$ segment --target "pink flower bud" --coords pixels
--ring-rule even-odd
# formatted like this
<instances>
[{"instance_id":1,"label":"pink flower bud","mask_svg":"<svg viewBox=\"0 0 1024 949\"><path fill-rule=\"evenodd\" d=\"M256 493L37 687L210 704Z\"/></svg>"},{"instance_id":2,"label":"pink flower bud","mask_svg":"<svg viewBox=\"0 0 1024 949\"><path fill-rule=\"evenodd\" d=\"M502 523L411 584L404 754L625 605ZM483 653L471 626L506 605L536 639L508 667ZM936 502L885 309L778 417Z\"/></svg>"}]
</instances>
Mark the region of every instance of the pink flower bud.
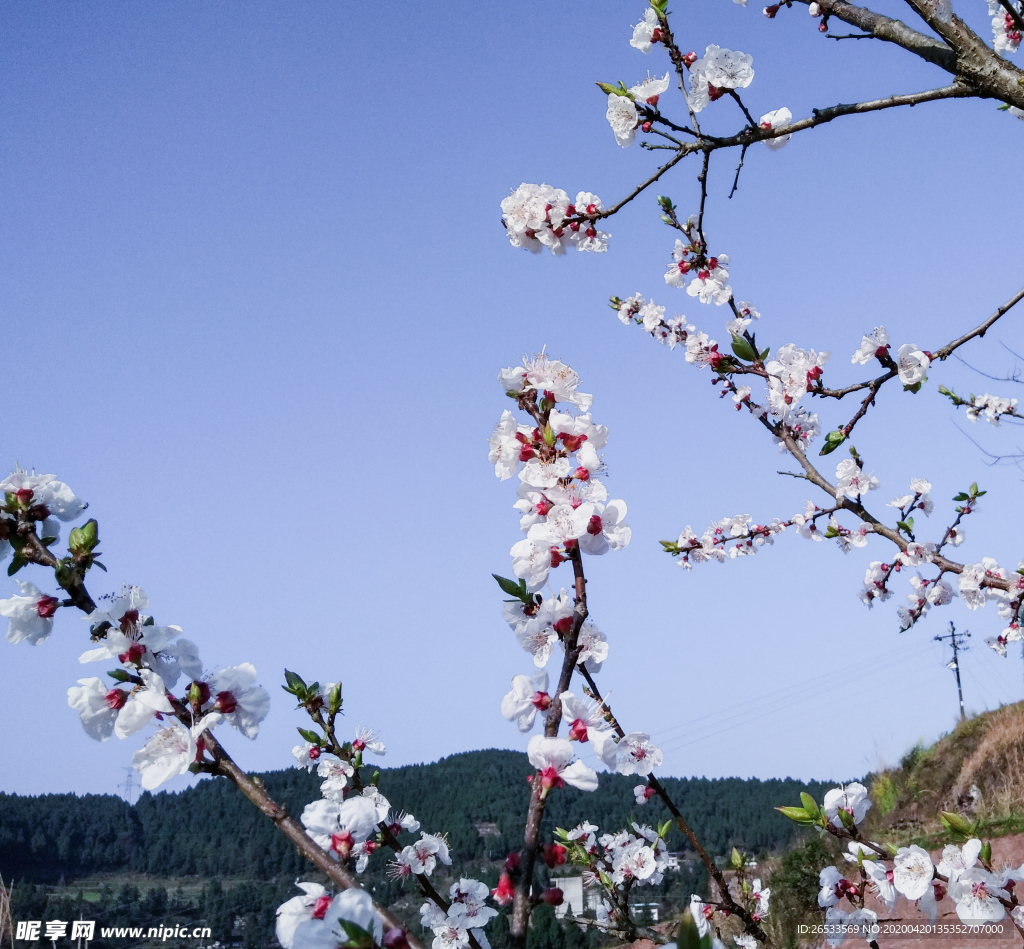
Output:
<instances>
[{"instance_id":1,"label":"pink flower bud","mask_svg":"<svg viewBox=\"0 0 1024 949\"><path fill-rule=\"evenodd\" d=\"M585 742L588 740L587 735L587 724L581 719L576 719L571 725L568 735L568 740L573 741Z\"/></svg>"},{"instance_id":2,"label":"pink flower bud","mask_svg":"<svg viewBox=\"0 0 1024 949\"><path fill-rule=\"evenodd\" d=\"M588 469L581 466L576 469L573 473L574 477L579 480L585 482L589 480L591 475Z\"/></svg>"},{"instance_id":3,"label":"pink flower bud","mask_svg":"<svg viewBox=\"0 0 1024 949\"><path fill-rule=\"evenodd\" d=\"M540 711L547 711L550 707L552 703L551 696L546 692L536 691L531 703Z\"/></svg>"},{"instance_id":4,"label":"pink flower bud","mask_svg":"<svg viewBox=\"0 0 1024 949\"><path fill-rule=\"evenodd\" d=\"M602 518L596 514L591 517L587 527L587 533L596 536L600 534L603 528Z\"/></svg>"},{"instance_id":5,"label":"pink flower bud","mask_svg":"<svg viewBox=\"0 0 1024 949\"><path fill-rule=\"evenodd\" d=\"M698 58L696 52L691 51L684 55L683 59L682 61L688 70Z\"/></svg>"},{"instance_id":6,"label":"pink flower bud","mask_svg":"<svg viewBox=\"0 0 1024 949\"><path fill-rule=\"evenodd\" d=\"M543 892L542 897L543 902L551 906L560 906L564 901L563 893L560 888L554 887L548 889Z\"/></svg>"},{"instance_id":7,"label":"pink flower bud","mask_svg":"<svg viewBox=\"0 0 1024 949\"><path fill-rule=\"evenodd\" d=\"M384 936L383 944L386 949L409 949L409 944L406 931L398 926L389 930Z\"/></svg>"},{"instance_id":8,"label":"pink flower bud","mask_svg":"<svg viewBox=\"0 0 1024 949\"><path fill-rule=\"evenodd\" d=\"M60 604L57 598L49 596L43 596L36 602L36 611L41 618L49 618L53 616Z\"/></svg>"},{"instance_id":9,"label":"pink flower bud","mask_svg":"<svg viewBox=\"0 0 1024 949\"><path fill-rule=\"evenodd\" d=\"M515 892L511 877L508 872L503 872L499 878L498 885L495 889L491 891L491 895L495 902L502 906L507 905L514 900ZM518 859L518 853L514 854Z\"/></svg>"},{"instance_id":10,"label":"pink flower bud","mask_svg":"<svg viewBox=\"0 0 1024 949\"><path fill-rule=\"evenodd\" d=\"M827 21L823 19L819 24L818 29L821 33L827 32L828 28Z\"/></svg>"},{"instance_id":11,"label":"pink flower bud","mask_svg":"<svg viewBox=\"0 0 1024 949\"><path fill-rule=\"evenodd\" d=\"M564 787L564 782L557 770L553 767L546 767L539 774L541 785L545 792L555 788L560 788Z\"/></svg>"},{"instance_id":12,"label":"pink flower bud","mask_svg":"<svg viewBox=\"0 0 1024 949\"><path fill-rule=\"evenodd\" d=\"M341 858L343 859L348 857L354 845L354 840L352 834L346 830L339 834L332 834L330 849L338 853Z\"/></svg>"},{"instance_id":13,"label":"pink flower bud","mask_svg":"<svg viewBox=\"0 0 1024 949\"><path fill-rule=\"evenodd\" d=\"M145 646L135 643L129 647L127 651L118 656L120 662L138 665L141 661L142 657L146 650Z\"/></svg>"},{"instance_id":14,"label":"pink flower bud","mask_svg":"<svg viewBox=\"0 0 1024 949\"><path fill-rule=\"evenodd\" d=\"M516 851L514 852L510 852L507 857L504 866L506 871L510 871L518 868L521 860L521 856L520 852Z\"/></svg>"},{"instance_id":15,"label":"pink flower bud","mask_svg":"<svg viewBox=\"0 0 1024 949\"><path fill-rule=\"evenodd\" d=\"M567 848L562 845L553 843L543 844L543 859L550 870L557 866L564 865L566 861Z\"/></svg>"},{"instance_id":16,"label":"pink flower bud","mask_svg":"<svg viewBox=\"0 0 1024 949\"><path fill-rule=\"evenodd\" d=\"M214 706L215 710L225 714L229 714L235 711L237 707L237 701L231 691L226 690L218 693Z\"/></svg>"},{"instance_id":17,"label":"pink flower bud","mask_svg":"<svg viewBox=\"0 0 1024 949\"><path fill-rule=\"evenodd\" d=\"M128 697L128 693L122 689L113 688L106 694L105 699L108 708L112 710L120 710L126 704Z\"/></svg>"},{"instance_id":18,"label":"pink flower bud","mask_svg":"<svg viewBox=\"0 0 1024 949\"><path fill-rule=\"evenodd\" d=\"M332 899L329 895L321 895L316 901L313 908L312 917L315 919L323 920L325 916Z\"/></svg>"},{"instance_id":19,"label":"pink flower bud","mask_svg":"<svg viewBox=\"0 0 1024 949\"><path fill-rule=\"evenodd\" d=\"M641 126L642 131L646 133L650 131L652 127L652 123L649 121L645 121ZM656 100L658 97L652 97Z\"/></svg>"}]
</instances>

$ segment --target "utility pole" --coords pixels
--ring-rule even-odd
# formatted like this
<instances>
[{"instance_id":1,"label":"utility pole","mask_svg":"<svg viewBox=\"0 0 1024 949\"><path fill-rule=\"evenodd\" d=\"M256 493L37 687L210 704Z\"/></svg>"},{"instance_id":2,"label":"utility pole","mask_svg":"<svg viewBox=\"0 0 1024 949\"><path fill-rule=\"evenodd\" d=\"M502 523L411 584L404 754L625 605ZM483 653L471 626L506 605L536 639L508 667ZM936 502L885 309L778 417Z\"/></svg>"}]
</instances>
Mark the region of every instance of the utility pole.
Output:
<instances>
[{"instance_id":1,"label":"utility pole","mask_svg":"<svg viewBox=\"0 0 1024 949\"><path fill-rule=\"evenodd\" d=\"M945 635L936 635L933 640L942 642L948 640L953 648L953 660L946 665L954 671L957 683L961 720L962 722L966 720L962 690L958 655L960 651L965 651L970 648L965 644L965 640L971 636L970 632L957 633L952 620L949 624L949 633Z\"/></svg>"},{"instance_id":2,"label":"utility pole","mask_svg":"<svg viewBox=\"0 0 1024 949\"><path fill-rule=\"evenodd\" d=\"M118 787L123 787L126 798L130 806L134 803L132 799L135 790L134 781L135 769L128 767L121 768L127 773L125 781Z\"/></svg>"}]
</instances>

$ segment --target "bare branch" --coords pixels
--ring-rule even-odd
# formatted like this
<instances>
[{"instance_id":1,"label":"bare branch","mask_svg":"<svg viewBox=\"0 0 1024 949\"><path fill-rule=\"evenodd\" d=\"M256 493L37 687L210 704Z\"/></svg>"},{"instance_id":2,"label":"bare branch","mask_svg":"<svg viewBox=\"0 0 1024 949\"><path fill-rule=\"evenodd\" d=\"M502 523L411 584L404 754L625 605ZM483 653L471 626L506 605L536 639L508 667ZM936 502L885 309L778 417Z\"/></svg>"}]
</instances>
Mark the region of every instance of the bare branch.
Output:
<instances>
[{"instance_id":1,"label":"bare branch","mask_svg":"<svg viewBox=\"0 0 1024 949\"><path fill-rule=\"evenodd\" d=\"M730 199L732 198L738 188L738 184L741 170L743 166L746 151L749 146L745 145L742 146L740 159L736 169L734 181L728 197ZM734 312L736 312L735 305L734 303L733 306Z\"/></svg>"},{"instance_id":2,"label":"bare branch","mask_svg":"<svg viewBox=\"0 0 1024 949\"><path fill-rule=\"evenodd\" d=\"M839 0L818 0L818 5L822 14L827 17L834 17L859 29L877 39L897 45L955 75L957 71L956 53L944 42L914 30L901 21L878 14L869 9ZM808 5L812 0L800 0Z\"/></svg>"},{"instance_id":3,"label":"bare branch","mask_svg":"<svg viewBox=\"0 0 1024 949\"><path fill-rule=\"evenodd\" d=\"M986 320L973 330L944 346L933 354L932 359L944 360L958 348L975 337L983 337L989 328L1014 306L1024 298L1024 287L1001 306Z\"/></svg>"}]
</instances>

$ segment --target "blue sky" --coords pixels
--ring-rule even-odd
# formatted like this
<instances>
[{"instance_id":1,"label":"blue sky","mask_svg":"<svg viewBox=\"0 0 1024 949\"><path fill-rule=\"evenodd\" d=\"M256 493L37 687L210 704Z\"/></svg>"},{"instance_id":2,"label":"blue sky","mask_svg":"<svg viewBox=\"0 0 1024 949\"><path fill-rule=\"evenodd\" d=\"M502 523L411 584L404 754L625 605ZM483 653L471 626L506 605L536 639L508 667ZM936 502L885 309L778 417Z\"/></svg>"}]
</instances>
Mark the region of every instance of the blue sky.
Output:
<instances>
[{"instance_id":1,"label":"blue sky","mask_svg":"<svg viewBox=\"0 0 1024 949\"><path fill-rule=\"evenodd\" d=\"M649 730L666 748L665 774L844 778L861 774L953 725L956 687L932 638L952 619L982 638L1003 628L992 606L972 616L958 602L901 637L893 600L868 612L856 598L866 563L889 553L879 541L850 555L788 535L755 558L679 571L656 542L730 514L789 518L810 495L803 484L774 474L791 466L752 421L716 401L707 376L614 317L606 298L643 291L721 339L724 314L662 284L673 241L649 195L609 222L609 254L534 257L507 246L497 203L523 180L594 191L610 204L656 167L651 154L615 145L594 80L634 82L669 68L664 54L642 55L627 44L642 3L519 3L374 6L316 3L7 4L0 60L0 295L8 346L7 459L65 479L98 517L108 573L89 578L94 594L141 583L159 622L182 625L210 668L252 660L275 701L259 740L227 739L246 768L287 767L299 720L278 687L285 665L311 678L343 680L349 724L379 727L394 765L481 747L526 747L497 709L511 675L533 669L503 622L491 572L510 573L508 549L519 537L513 484L495 481L485 442L507 401L495 383L496 370L543 346L578 369L610 434L608 488L628 502L632 546L589 565L592 616L612 643L601 681L627 728ZM730 254L732 287L762 310L758 341L834 350L825 379L844 384L865 375L848 361L865 331L882 322L894 339L933 349L981 320L1019 287L1019 213L1007 180L1024 127L986 102L955 102L845 119L801 135L778 153L752 148L731 202L732 156L714 156L706 227L712 251ZM744 97L755 115L786 105L799 117L815 107L944 85L942 72L883 44L826 41L801 9L771 20L724 0L680 3L675 32L687 49L714 43L753 54L756 77ZM854 441L883 486L871 498L876 513L915 476L933 481L938 535L955 492L977 479L990 491L958 555L1020 560L1020 470L988 467L936 385L1012 394L950 360L916 397L886 388ZM7 792L113 791L140 740L94 744L66 704L66 688L100 669L78 665L86 624L62 615L44 646L4 646L0 672ZM1021 698L1021 657L1001 661L981 645L964 658L966 704L975 711ZM1021 314L1013 314L965 354L998 374L1012 367ZM686 211L697 206L696 166L686 161L658 188ZM736 131L737 111L725 100L708 109L706 128ZM990 450L1012 448L1015 432L968 429ZM962 15L985 31L984 2L968 0ZM853 413L819 405L826 430Z\"/></svg>"}]
</instances>

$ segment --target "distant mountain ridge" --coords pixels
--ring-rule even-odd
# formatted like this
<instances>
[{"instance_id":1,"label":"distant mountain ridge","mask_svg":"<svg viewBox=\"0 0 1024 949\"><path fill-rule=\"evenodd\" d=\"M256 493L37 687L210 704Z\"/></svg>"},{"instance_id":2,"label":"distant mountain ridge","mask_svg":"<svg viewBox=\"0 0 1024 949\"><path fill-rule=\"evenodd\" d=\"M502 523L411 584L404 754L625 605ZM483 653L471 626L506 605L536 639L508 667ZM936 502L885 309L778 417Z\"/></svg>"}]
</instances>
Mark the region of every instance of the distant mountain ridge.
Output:
<instances>
[{"instance_id":1,"label":"distant mountain ridge","mask_svg":"<svg viewBox=\"0 0 1024 949\"><path fill-rule=\"evenodd\" d=\"M0 876L34 882L126 870L163 876L243 877L266 880L297 875L305 865L285 838L227 781L214 778L179 793L144 794L134 806L113 795L44 795L31 797L0 793ZM496 857L519 847L527 807L526 776L533 770L522 753L494 749L456 754L430 764L380 769L379 788L396 809L412 812L429 832L447 832L454 856L460 860ZM785 780L665 778L663 782L710 852L722 854L735 845L757 853L789 844L797 827L772 810L776 805L791 803L803 790L820 800L831 783ZM585 818L608 830L622 828L630 814L653 823L668 816L656 799L638 808L632 791L640 778L602 773L598 791L586 794L567 786L551 795L545 820L545 834L556 826L573 826ZM270 793L294 815L319 795L319 777L295 768L259 775ZM684 839L678 833L669 845L682 851ZM490 824L482 837L477 824Z\"/></svg>"}]
</instances>

